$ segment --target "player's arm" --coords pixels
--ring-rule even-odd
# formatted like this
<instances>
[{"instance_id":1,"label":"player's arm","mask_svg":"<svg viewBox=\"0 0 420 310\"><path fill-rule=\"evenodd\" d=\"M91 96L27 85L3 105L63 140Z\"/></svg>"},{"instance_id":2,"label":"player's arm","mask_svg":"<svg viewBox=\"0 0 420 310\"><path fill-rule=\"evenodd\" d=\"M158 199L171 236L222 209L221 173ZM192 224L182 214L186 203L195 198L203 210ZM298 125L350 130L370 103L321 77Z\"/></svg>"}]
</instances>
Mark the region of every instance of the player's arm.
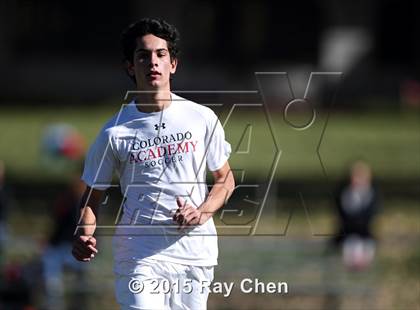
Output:
<instances>
[{"instance_id":1,"label":"player's arm","mask_svg":"<svg viewBox=\"0 0 420 310\"><path fill-rule=\"evenodd\" d=\"M201 213L201 217L200 224L205 222L216 213L216 211L222 207L226 202L232 194L235 187L234 177L228 162L226 162L224 166L217 170L212 172L214 180L213 186L206 200L198 209Z\"/></svg>"},{"instance_id":2,"label":"player's arm","mask_svg":"<svg viewBox=\"0 0 420 310\"><path fill-rule=\"evenodd\" d=\"M72 253L77 260L87 262L91 260L98 251L96 248L96 240L93 236L96 226L96 222L98 214L98 208L101 201L102 201L103 191L97 190L87 186L81 201L80 217L74 239Z\"/></svg>"},{"instance_id":3,"label":"player's arm","mask_svg":"<svg viewBox=\"0 0 420 310\"><path fill-rule=\"evenodd\" d=\"M200 225L205 223L208 219L212 217L214 213L224 205L233 192L235 185L234 177L228 162L226 162L223 167L212 172L214 179L214 184L206 200L197 208L185 203L181 198L177 198L178 207L179 207L174 216L174 220L183 228L190 225Z\"/></svg>"}]
</instances>

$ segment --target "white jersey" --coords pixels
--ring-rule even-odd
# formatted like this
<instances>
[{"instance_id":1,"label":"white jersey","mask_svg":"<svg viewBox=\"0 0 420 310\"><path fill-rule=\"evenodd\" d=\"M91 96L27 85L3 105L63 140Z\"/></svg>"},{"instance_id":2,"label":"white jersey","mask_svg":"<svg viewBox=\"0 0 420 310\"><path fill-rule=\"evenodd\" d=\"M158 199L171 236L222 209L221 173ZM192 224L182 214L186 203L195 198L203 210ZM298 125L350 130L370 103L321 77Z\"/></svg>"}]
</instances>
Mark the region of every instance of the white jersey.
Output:
<instances>
[{"instance_id":1,"label":"white jersey","mask_svg":"<svg viewBox=\"0 0 420 310\"><path fill-rule=\"evenodd\" d=\"M149 258L183 264L201 266L209 266L216 265L218 252L216 231L212 217L202 225L191 227L184 231L178 231L177 226L172 217L177 208L176 197L180 196L195 207L199 207L205 200L208 192L206 183L206 166L212 171L219 169L226 163L231 151L230 144L226 142L224 132L219 120L211 109L171 93L172 103L162 111L149 113L140 112L133 101L127 105L105 125L88 152L82 179L86 184L96 189L105 190L111 185L114 170L119 177L122 195L124 195L123 212L116 229L113 241L115 263L125 261L139 261Z\"/></svg>"}]
</instances>

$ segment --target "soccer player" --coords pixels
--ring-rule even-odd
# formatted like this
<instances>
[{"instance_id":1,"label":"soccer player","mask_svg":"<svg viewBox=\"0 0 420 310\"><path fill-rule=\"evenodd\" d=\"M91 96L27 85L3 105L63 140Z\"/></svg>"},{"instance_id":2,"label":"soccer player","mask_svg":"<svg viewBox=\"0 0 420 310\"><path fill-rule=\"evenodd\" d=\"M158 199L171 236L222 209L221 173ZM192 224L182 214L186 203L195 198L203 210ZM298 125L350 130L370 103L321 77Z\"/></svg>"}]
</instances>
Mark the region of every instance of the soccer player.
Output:
<instances>
[{"instance_id":1,"label":"soccer player","mask_svg":"<svg viewBox=\"0 0 420 310\"><path fill-rule=\"evenodd\" d=\"M109 188L114 170L118 175L124 200L123 213L116 228L113 244L117 302L125 309L206 309L209 288L218 254L216 231L212 216L223 205L233 192L234 180L228 161L231 150L230 144L226 142L223 127L214 112L208 108L176 95L170 90L170 76L175 73L178 63L177 50L178 32L173 26L162 20L144 19L130 26L122 33L122 43L127 72L135 82L138 91L135 99L121 109L119 113L106 123L88 152L82 178L87 185L79 225L72 252L76 259L89 262L98 252L94 234L98 206L101 201L103 191ZM214 184L208 193L206 182L206 167L213 173Z\"/></svg>"}]
</instances>

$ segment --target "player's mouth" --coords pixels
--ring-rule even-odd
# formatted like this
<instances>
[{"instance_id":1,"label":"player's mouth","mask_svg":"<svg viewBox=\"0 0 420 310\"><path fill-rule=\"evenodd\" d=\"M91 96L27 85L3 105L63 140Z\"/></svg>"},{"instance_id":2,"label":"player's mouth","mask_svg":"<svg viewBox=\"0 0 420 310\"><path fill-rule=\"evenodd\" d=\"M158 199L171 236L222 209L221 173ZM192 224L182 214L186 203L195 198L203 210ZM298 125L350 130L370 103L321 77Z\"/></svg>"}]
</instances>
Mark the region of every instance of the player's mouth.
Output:
<instances>
[{"instance_id":1,"label":"player's mouth","mask_svg":"<svg viewBox=\"0 0 420 310\"><path fill-rule=\"evenodd\" d=\"M148 73L147 76L149 78L154 79L159 77L160 75L161 77L161 73L157 71L152 71Z\"/></svg>"}]
</instances>

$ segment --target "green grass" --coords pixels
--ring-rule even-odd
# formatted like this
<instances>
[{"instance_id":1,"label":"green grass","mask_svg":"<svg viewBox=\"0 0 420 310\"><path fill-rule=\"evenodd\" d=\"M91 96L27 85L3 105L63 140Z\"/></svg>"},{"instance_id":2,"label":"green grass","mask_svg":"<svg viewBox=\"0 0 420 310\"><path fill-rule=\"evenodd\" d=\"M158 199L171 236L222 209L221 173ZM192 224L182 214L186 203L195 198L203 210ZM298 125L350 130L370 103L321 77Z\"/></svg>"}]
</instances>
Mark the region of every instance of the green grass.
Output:
<instances>
[{"instance_id":1,"label":"green grass","mask_svg":"<svg viewBox=\"0 0 420 310\"><path fill-rule=\"evenodd\" d=\"M418 112L370 112L353 113L332 112L319 151L327 174L331 177L336 177L342 174L349 161L361 157L371 162L376 175L382 178L411 179L420 177L420 118ZM106 120L120 109L117 105L107 107L61 107L56 109L46 108L0 109L0 158L6 163L9 174L22 180L54 180L62 178L61 174L55 174L47 169L41 163L40 141L43 131L48 124L62 122L74 125L86 138L89 145ZM262 110L256 108L232 114L225 127L227 139L232 145L233 153L230 160L232 168L245 170L245 177L264 178L270 175L277 150L273 143L272 134ZM321 113L309 130L298 131L285 124L281 114L271 114L271 126L281 153L275 177L284 179L317 178L322 175L321 165L316 152L327 116Z\"/></svg>"}]
</instances>

